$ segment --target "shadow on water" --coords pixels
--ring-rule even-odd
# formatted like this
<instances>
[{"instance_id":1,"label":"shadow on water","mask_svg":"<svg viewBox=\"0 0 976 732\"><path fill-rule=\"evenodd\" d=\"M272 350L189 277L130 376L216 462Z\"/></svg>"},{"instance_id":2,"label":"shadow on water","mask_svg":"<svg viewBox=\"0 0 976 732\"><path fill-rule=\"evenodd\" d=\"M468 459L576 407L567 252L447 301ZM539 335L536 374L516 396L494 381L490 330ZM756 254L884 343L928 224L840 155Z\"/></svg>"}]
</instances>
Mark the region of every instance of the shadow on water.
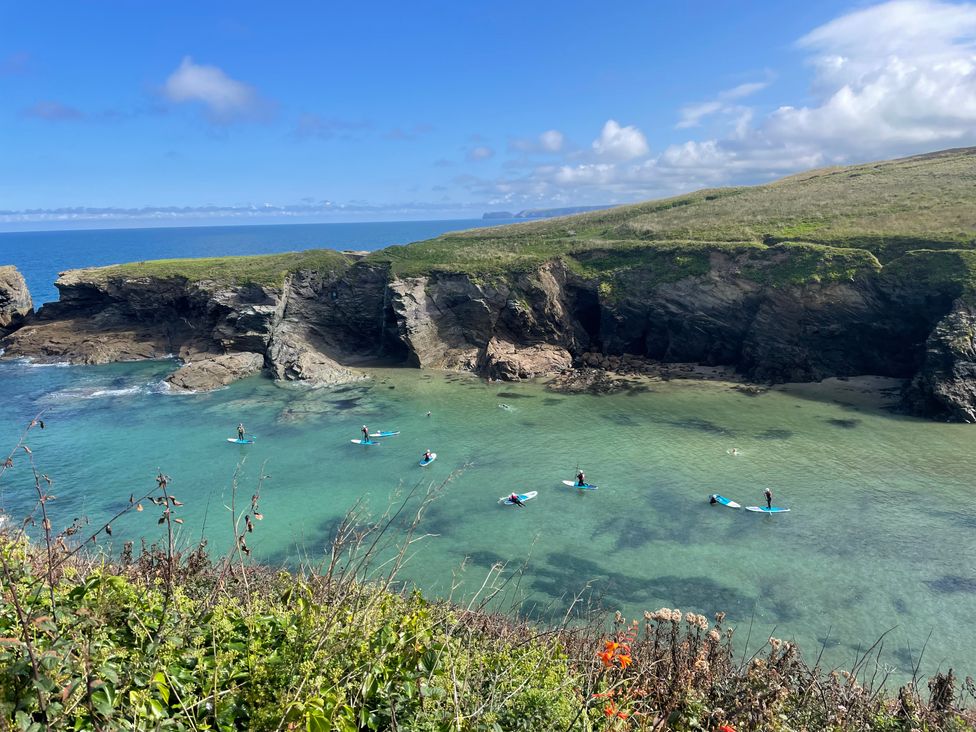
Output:
<instances>
[{"instance_id":1,"label":"shadow on water","mask_svg":"<svg viewBox=\"0 0 976 732\"><path fill-rule=\"evenodd\" d=\"M534 568L531 585L534 590L554 598L564 598L588 586L590 595L600 598L605 606L611 609L632 605L645 605L657 601L671 602L710 613L722 609L732 615L743 616L752 605L752 599L732 587L721 584L710 578L702 576L684 577L664 575L649 578L605 569L595 562L581 557L559 553L550 553L544 566Z\"/></svg>"},{"instance_id":2,"label":"shadow on water","mask_svg":"<svg viewBox=\"0 0 976 732\"><path fill-rule=\"evenodd\" d=\"M613 517L594 528L590 537L595 540L610 536L614 536L614 550L638 549L653 543L663 543L685 545L693 544L697 522L686 518L675 518L666 522L652 521L641 521L632 517L625 521Z\"/></svg>"},{"instance_id":3,"label":"shadow on water","mask_svg":"<svg viewBox=\"0 0 976 732\"><path fill-rule=\"evenodd\" d=\"M501 392L497 393L498 398L499 397L511 399L521 399L536 398L535 395L522 394L514 392Z\"/></svg>"},{"instance_id":4,"label":"shadow on water","mask_svg":"<svg viewBox=\"0 0 976 732\"><path fill-rule=\"evenodd\" d=\"M861 420L852 418L845 419L837 418L830 418L825 421L834 426L845 429L853 429L861 424Z\"/></svg>"},{"instance_id":5,"label":"shadow on water","mask_svg":"<svg viewBox=\"0 0 976 732\"><path fill-rule=\"evenodd\" d=\"M710 434L731 435L736 433L720 426L708 420L699 418L692 418L690 419L684 419L664 420L663 423L679 428L684 429L698 431Z\"/></svg>"},{"instance_id":6,"label":"shadow on water","mask_svg":"<svg viewBox=\"0 0 976 732\"><path fill-rule=\"evenodd\" d=\"M546 406L553 406L562 402L566 399L550 397L544 397L541 403Z\"/></svg>"},{"instance_id":7,"label":"shadow on water","mask_svg":"<svg viewBox=\"0 0 976 732\"><path fill-rule=\"evenodd\" d=\"M786 429L776 429L770 428L755 435L755 439L766 440L785 440L789 439L795 435L793 431Z\"/></svg>"},{"instance_id":8,"label":"shadow on water","mask_svg":"<svg viewBox=\"0 0 976 732\"><path fill-rule=\"evenodd\" d=\"M969 578L956 575L945 575L937 579L924 581L925 583L932 591L942 594L955 594L959 593L970 594L976 594L976 578Z\"/></svg>"}]
</instances>

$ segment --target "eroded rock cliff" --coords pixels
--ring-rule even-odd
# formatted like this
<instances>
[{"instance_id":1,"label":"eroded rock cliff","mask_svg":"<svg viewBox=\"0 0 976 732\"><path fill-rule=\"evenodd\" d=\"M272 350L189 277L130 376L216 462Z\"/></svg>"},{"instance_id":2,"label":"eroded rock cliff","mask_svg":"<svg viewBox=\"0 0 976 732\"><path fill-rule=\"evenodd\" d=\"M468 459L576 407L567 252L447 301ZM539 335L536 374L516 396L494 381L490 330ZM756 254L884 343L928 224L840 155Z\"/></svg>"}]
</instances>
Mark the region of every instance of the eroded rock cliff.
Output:
<instances>
[{"instance_id":1,"label":"eroded rock cliff","mask_svg":"<svg viewBox=\"0 0 976 732\"><path fill-rule=\"evenodd\" d=\"M905 404L916 413L976 422L976 311L950 289L887 274L868 252L843 273L797 270L792 251L775 248L709 251L695 266L663 267L658 259L636 259L606 275L557 258L513 273L486 275L435 270L419 276L398 276L388 265L367 260L330 270L298 270L287 275L281 285L222 283L178 277L123 277L96 270L71 271L59 278L60 302L49 305L2 341L7 356L86 363L178 356L187 363L169 378L177 388L197 390L216 387L264 369L273 378L328 386L364 377L355 367L377 361L419 367L475 370L493 378L515 380L555 374L578 365L584 351L735 368L747 378L762 382L809 381L834 376L873 374L913 379Z\"/></svg>"},{"instance_id":2,"label":"eroded rock cliff","mask_svg":"<svg viewBox=\"0 0 976 732\"><path fill-rule=\"evenodd\" d=\"M18 270L12 266L0 266L0 338L18 328L33 311L33 304L25 280Z\"/></svg>"}]
</instances>

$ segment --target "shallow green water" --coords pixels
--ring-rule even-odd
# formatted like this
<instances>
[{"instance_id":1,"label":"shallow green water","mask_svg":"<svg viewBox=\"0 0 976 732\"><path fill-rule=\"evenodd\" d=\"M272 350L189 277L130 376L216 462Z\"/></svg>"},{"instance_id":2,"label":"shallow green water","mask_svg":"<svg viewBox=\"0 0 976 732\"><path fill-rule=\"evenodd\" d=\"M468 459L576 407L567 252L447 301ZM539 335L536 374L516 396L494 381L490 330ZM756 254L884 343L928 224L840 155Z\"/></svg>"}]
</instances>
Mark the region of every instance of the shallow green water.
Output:
<instances>
[{"instance_id":1,"label":"shallow green water","mask_svg":"<svg viewBox=\"0 0 976 732\"><path fill-rule=\"evenodd\" d=\"M811 657L828 636L826 660L849 665L856 651L892 627L883 659L902 674L909 669L930 632L923 669L952 667L972 674L976 639L969 626L976 608L976 508L972 484L974 427L926 422L775 391L753 398L712 382L654 383L649 392L602 396L555 396L538 385L489 385L465 375L399 370L378 370L371 382L332 390L285 389L258 377L211 394L170 395L158 385L172 364L146 363L85 369L0 364L0 446L12 445L24 423L43 408L48 427L30 438L40 468L56 480L55 523L62 525L83 514L95 521L124 506L130 493L151 489L158 468L172 477L171 490L185 503L182 541L192 543L204 532L216 551L229 546L231 485L238 463L241 501L247 502L265 466L261 505L265 517L250 540L256 559L290 563L321 558L338 519L364 495L371 510L379 513L395 491L457 475L433 504L421 528L432 535L417 544L404 576L429 591L445 595L458 580L457 597L479 587L494 561L526 566L517 588L526 612L559 616L573 595L589 584L592 597L631 616L663 605L707 613L724 609L739 626L740 643L753 622L753 643L770 635L796 639ZM15 517L31 505L28 468L21 459L0 485L2 508ZM707 494L717 491L746 505L760 504L766 485L792 513L771 517L707 505ZM157 510L151 509L116 523L114 537L158 539ZM402 434L375 448L350 444L364 421L373 429L400 429ZM580 464L600 490L583 494L560 485ZM525 509L500 507L496 499L514 489L540 492ZM242 447L226 443L240 420L258 437L255 445ZM439 456L426 470L416 462L428 446Z\"/></svg>"}]
</instances>

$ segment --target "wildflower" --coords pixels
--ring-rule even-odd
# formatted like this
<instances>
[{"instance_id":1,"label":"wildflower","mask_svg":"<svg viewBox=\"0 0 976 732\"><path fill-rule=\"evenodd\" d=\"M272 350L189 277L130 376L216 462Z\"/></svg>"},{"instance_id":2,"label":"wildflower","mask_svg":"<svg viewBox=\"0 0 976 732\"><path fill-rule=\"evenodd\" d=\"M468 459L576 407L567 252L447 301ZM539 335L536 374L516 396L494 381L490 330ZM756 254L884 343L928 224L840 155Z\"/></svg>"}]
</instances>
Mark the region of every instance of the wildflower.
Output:
<instances>
[{"instance_id":1,"label":"wildflower","mask_svg":"<svg viewBox=\"0 0 976 732\"><path fill-rule=\"evenodd\" d=\"M654 616L649 612L645 610L643 614L645 620L650 620L654 619Z\"/></svg>"},{"instance_id":2,"label":"wildflower","mask_svg":"<svg viewBox=\"0 0 976 732\"><path fill-rule=\"evenodd\" d=\"M620 648L620 644L616 642L612 641L605 641L605 651L612 654L615 653L618 648Z\"/></svg>"},{"instance_id":3,"label":"wildflower","mask_svg":"<svg viewBox=\"0 0 976 732\"><path fill-rule=\"evenodd\" d=\"M612 665L613 655L612 651L604 651L606 652L597 653L597 657L603 662L604 667L608 667Z\"/></svg>"},{"instance_id":4,"label":"wildflower","mask_svg":"<svg viewBox=\"0 0 976 732\"><path fill-rule=\"evenodd\" d=\"M726 612L719 612L715 614L714 618L717 623L719 623L723 622L726 616Z\"/></svg>"},{"instance_id":5,"label":"wildflower","mask_svg":"<svg viewBox=\"0 0 976 732\"><path fill-rule=\"evenodd\" d=\"M616 714L617 717L621 719L625 720L630 716L628 712L622 710L618 710Z\"/></svg>"},{"instance_id":6,"label":"wildflower","mask_svg":"<svg viewBox=\"0 0 976 732\"><path fill-rule=\"evenodd\" d=\"M620 664L621 669L627 668L633 662L630 655L621 654L617 656L617 659Z\"/></svg>"},{"instance_id":7,"label":"wildflower","mask_svg":"<svg viewBox=\"0 0 976 732\"><path fill-rule=\"evenodd\" d=\"M716 732L737 732L731 725L722 725L717 728Z\"/></svg>"},{"instance_id":8,"label":"wildflower","mask_svg":"<svg viewBox=\"0 0 976 732\"><path fill-rule=\"evenodd\" d=\"M608 717L612 717L616 715L618 711L616 705L612 702L608 702L604 709L604 714Z\"/></svg>"},{"instance_id":9,"label":"wildflower","mask_svg":"<svg viewBox=\"0 0 976 732\"><path fill-rule=\"evenodd\" d=\"M782 645L782 641L779 639L773 637L769 637L769 642L773 649L778 649Z\"/></svg>"}]
</instances>

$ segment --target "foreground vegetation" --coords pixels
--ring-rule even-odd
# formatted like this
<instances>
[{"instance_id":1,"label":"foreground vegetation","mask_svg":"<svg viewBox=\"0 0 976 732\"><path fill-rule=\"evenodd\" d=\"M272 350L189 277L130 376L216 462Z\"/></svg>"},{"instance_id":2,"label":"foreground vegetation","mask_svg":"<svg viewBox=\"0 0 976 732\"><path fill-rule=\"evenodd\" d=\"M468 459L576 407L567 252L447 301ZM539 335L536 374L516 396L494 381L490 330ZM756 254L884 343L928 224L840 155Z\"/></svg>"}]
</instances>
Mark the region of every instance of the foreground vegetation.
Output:
<instances>
[{"instance_id":1,"label":"foreground vegetation","mask_svg":"<svg viewBox=\"0 0 976 732\"><path fill-rule=\"evenodd\" d=\"M54 496L28 445L36 419L0 469L26 469L34 476L37 504L21 526L34 526L33 539L9 524L0 533L0 729L33 730L719 730L960 730L976 728L976 715L961 708L976 697L972 678L960 686L951 672L889 694L872 648L849 669L826 672L804 661L794 644L773 638L750 658L734 656L733 633L719 613L714 619L666 607L633 620L596 614L556 627L541 627L513 616L488 612L498 567L489 574L482 592L466 605L432 602L395 584L423 510L437 492L413 492L378 521L363 522L354 515L338 527L323 565L288 574L250 563L248 543L260 520L260 486L243 506L231 501L235 539L233 552L212 562L202 545L183 552L174 545L174 530L191 507L176 499L164 474L144 496L133 496L114 518L85 532L80 521L57 532L47 510ZM165 539L136 553L129 542L112 560L87 548L111 535L127 513L145 510L156 513Z\"/></svg>"}]
</instances>

